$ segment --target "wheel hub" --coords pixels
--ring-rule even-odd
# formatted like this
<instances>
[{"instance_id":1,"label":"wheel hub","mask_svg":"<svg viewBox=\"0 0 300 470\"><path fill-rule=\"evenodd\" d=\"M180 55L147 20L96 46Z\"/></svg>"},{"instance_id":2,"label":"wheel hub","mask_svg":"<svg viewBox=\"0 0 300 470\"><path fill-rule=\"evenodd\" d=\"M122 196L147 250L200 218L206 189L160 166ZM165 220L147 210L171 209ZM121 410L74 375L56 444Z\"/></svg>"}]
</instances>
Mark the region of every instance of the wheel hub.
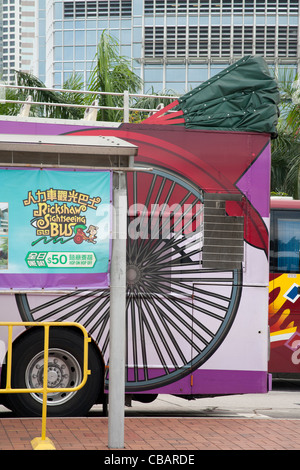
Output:
<instances>
[{"instance_id":1,"label":"wheel hub","mask_svg":"<svg viewBox=\"0 0 300 470\"><path fill-rule=\"evenodd\" d=\"M48 374L48 382L47 384L49 388L63 388L75 387L81 383L82 377L81 369L77 361L73 355L65 351L57 349L49 349ZM26 386L29 388L43 388L44 372L44 353L42 352L33 357L26 370L25 376ZM65 393L63 390L60 392L47 393L47 403L50 405L57 405L69 400L77 391ZM42 393L31 394L37 401L42 402Z\"/></svg>"},{"instance_id":2,"label":"wheel hub","mask_svg":"<svg viewBox=\"0 0 300 470\"><path fill-rule=\"evenodd\" d=\"M48 386L53 388L59 386L60 383L62 379L62 374L59 368L49 365L48 372Z\"/></svg>"},{"instance_id":3,"label":"wheel hub","mask_svg":"<svg viewBox=\"0 0 300 470\"><path fill-rule=\"evenodd\" d=\"M63 374L63 370L66 366L62 363L63 364L58 364L58 360L56 359L52 362L48 362L48 381L47 383L48 387L55 388L62 387L60 388L66 387L68 379L68 374ZM37 389L43 386L44 374L44 361L42 357L41 359L36 362L35 366L32 371L32 382ZM35 369L38 372L35 375Z\"/></svg>"},{"instance_id":4,"label":"wheel hub","mask_svg":"<svg viewBox=\"0 0 300 470\"><path fill-rule=\"evenodd\" d=\"M127 266L127 271L126 275L127 279L127 284L128 282L129 286L133 286L137 284L140 281L141 277L142 274L140 269L137 265L131 264Z\"/></svg>"}]
</instances>

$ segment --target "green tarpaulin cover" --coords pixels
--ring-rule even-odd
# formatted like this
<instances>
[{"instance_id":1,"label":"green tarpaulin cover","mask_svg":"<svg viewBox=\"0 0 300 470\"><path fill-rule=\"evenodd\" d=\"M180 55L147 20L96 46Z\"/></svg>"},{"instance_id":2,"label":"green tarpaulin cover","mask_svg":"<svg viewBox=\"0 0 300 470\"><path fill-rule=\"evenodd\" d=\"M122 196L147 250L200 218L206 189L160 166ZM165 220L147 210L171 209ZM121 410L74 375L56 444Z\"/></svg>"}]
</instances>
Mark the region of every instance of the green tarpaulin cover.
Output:
<instances>
[{"instance_id":1,"label":"green tarpaulin cover","mask_svg":"<svg viewBox=\"0 0 300 470\"><path fill-rule=\"evenodd\" d=\"M246 56L178 99L179 103L174 110L183 111L184 123L186 128L234 131L260 132L269 133L275 136L278 117L279 92L276 80L270 75L267 64L261 56Z\"/></svg>"}]
</instances>

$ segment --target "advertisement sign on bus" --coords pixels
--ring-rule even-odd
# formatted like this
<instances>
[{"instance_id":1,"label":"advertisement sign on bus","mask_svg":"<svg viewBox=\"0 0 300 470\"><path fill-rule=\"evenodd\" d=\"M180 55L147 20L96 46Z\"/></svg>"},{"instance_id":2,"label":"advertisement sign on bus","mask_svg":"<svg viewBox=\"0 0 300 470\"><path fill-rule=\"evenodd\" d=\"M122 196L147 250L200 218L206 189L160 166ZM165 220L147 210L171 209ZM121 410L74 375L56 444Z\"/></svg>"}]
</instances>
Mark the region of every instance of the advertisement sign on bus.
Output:
<instances>
[{"instance_id":1,"label":"advertisement sign on bus","mask_svg":"<svg viewBox=\"0 0 300 470\"><path fill-rule=\"evenodd\" d=\"M10 169L1 168L0 173L1 182L0 197L2 213L6 214L6 223L0 234L0 239L3 262L1 264L0 289L49 289L80 288L95 286L108 288L108 276L111 245L110 239L111 223L110 211L111 191L111 173L107 171L60 171L45 169Z\"/></svg>"}]
</instances>

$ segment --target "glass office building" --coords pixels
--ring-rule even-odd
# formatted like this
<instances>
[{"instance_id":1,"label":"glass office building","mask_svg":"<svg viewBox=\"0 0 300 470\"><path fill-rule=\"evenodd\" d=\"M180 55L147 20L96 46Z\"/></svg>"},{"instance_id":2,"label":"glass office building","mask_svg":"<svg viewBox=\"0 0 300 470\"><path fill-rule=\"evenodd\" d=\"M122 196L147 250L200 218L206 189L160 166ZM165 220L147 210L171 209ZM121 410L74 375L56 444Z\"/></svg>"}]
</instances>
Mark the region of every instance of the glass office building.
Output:
<instances>
[{"instance_id":1,"label":"glass office building","mask_svg":"<svg viewBox=\"0 0 300 470\"><path fill-rule=\"evenodd\" d=\"M15 70L21 70L25 72L33 72L33 60L35 36L35 22L36 8L35 1L29 0L0 0L0 76L4 81L13 83L15 80Z\"/></svg>"},{"instance_id":2,"label":"glass office building","mask_svg":"<svg viewBox=\"0 0 300 470\"><path fill-rule=\"evenodd\" d=\"M178 93L182 93L194 87L244 55L257 54L264 56L271 67L291 67L298 70L300 57L299 44L299 0L221 0L217 2L210 0L68 0L61 1L48 0L45 17L46 27L45 47L46 81L48 85L59 87L74 71L83 75L85 82L88 80L99 37L104 29L116 38L120 46L120 53L131 59L133 68L144 80L144 92L155 91L173 90Z\"/></svg>"},{"instance_id":3,"label":"glass office building","mask_svg":"<svg viewBox=\"0 0 300 470\"><path fill-rule=\"evenodd\" d=\"M5 81L12 81L14 78L14 69L19 69L21 61L20 48L20 44L21 40L20 35L20 4L19 0L0 0L1 16L1 50L2 74L1 78Z\"/></svg>"},{"instance_id":4,"label":"glass office building","mask_svg":"<svg viewBox=\"0 0 300 470\"><path fill-rule=\"evenodd\" d=\"M131 60L133 69L144 79L144 91L160 91L173 90L178 93L183 93L192 88L245 55L256 54L264 56L272 68L289 67L299 72L300 48L300 23L299 0L199 0L36 0L36 28L38 39L34 72L49 86L61 87L64 82L74 71L81 74L87 83L99 38L103 30L116 38L120 46L120 53Z\"/></svg>"}]
</instances>

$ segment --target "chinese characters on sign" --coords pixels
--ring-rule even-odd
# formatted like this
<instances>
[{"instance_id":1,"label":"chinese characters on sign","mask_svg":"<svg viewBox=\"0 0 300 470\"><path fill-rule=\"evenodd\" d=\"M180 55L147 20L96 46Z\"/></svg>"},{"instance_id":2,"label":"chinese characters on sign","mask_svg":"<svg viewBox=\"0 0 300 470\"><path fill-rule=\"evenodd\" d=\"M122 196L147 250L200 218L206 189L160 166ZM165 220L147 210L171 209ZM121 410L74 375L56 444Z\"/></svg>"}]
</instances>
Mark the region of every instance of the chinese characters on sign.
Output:
<instances>
[{"instance_id":1,"label":"chinese characters on sign","mask_svg":"<svg viewBox=\"0 0 300 470\"><path fill-rule=\"evenodd\" d=\"M61 243L67 242L69 237L73 237L75 243L79 243L77 235L80 230L82 240L86 240L90 242L96 243L97 226L91 225L87 228L87 218L86 213L89 208L96 210L101 202L101 197L91 197L86 194L79 193L74 190L68 191L51 188L45 191L37 190L35 196L29 190L27 199L23 200L24 207L34 204L33 215L32 224L35 224L37 236L48 237L54 240L58 237L62 237ZM84 238L84 229L88 229ZM40 241L38 237L34 244Z\"/></svg>"},{"instance_id":2,"label":"chinese characters on sign","mask_svg":"<svg viewBox=\"0 0 300 470\"><path fill-rule=\"evenodd\" d=\"M65 171L30 169L0 169L1 186L0 191L0 203L9 215L9 223L5 232L1 225L5 226L4 215L2 220L0 211L0 269L8 276L1 276L0 287L15 288L23 288L30 287L29 279L33 280L33 285L40 288L68 286L75 288L93 288L97 283L95 276L98 276L99 287L108 287L110 254L111 212L111 175L109 171ZM1 247L6 253L6 262L1 265ZM74 279L73 285L69 283Z\"/></svg>"}]
</instances>

